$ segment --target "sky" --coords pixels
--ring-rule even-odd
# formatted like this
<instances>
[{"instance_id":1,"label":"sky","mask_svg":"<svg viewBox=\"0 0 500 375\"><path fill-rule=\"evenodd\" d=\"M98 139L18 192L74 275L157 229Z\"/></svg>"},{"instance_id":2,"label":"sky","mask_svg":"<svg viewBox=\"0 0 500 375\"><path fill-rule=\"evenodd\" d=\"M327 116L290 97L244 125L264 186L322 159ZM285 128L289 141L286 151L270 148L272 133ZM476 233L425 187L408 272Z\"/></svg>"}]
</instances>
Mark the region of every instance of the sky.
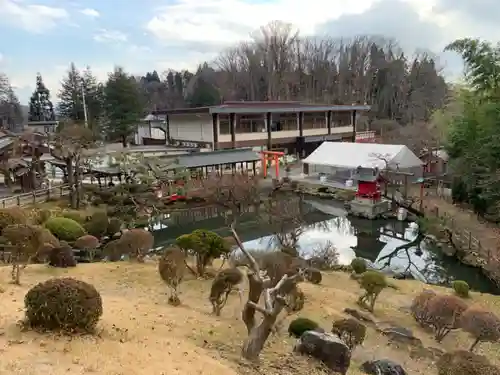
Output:
<instances>
[{"instance_id":1,"label":"sky","mask_svg":"<svg viewBox=\"0 0 500 375\"><path fill-rule=\"evenodd\" d=\"M132 0L0 0L0 71L8 75L22 103L26 104L34 88L36 73L41 73L55 101L60 82L72 61L81 69L89 65L99 79L104 80L114 66L120 65L132 74L141 75L155 69L160 72L170 69L195 69L199 63L213 60L221 50L241 41L250 39L250 34L270 21L279 20L292 23L304 35L327 35L349 37L361 34L380 35L396 39L407 52L430 51L438 56L440 65L451 80L461 76L461 63L458 57L450 53L442 53L443 46L456 39L464 37L479 37L494 41L500 40L500 14L492 0L360 0L354 1L324 0Z\"/></svg>"}]
</instances>

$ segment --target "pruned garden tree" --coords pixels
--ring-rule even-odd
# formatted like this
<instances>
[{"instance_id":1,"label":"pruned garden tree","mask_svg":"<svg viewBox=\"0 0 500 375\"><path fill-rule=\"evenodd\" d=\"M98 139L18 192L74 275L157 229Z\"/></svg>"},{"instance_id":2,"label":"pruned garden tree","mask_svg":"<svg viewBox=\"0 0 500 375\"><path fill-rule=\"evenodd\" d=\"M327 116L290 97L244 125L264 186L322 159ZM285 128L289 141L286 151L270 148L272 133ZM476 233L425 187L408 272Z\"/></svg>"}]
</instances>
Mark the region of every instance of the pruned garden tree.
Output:
<instances>
[{"instance_id":1,"label":"pruned garden tree","mask_svg":"<svg viewBox=\"0 0 500 375\"><path fill-rule=\"evenodd\" d=\"M500 318L492 312L487 310L476 308L469 308L462 314L460 322L460 327L465 331L471 334L474 340L469 350L473 351L477 344L481 342L496 342L500 341Z\"/></svg>"},{"instance_id":2,"label":"pruned garden tree","mask_svg":"<svg viewBox=\"0 0 500 375\"><path fill-rule=\"evenodd\" d=\"M243 343L242 354L243 358L250 360L257 359L274 327L279 315L287 305L286 297L291 292L296 289L296 284L304 279L302 270L291 275L285 274L276 285L272 286L271 279L262 272L257 262L251 254L245 248L236 231L234 225L230 225L234 237L240 249L246 257L248 261L249 267L247 274L249 285L248 299L242 314L242 318L247 328L248 336ZM263 317L261 321L257 324L256 312L262 313ZM263 295L264 305L259 305L259 301Z\"/></svg>"},{"instance_id":3,"label":"pruned garden tree","mask_svg":"<svg viewBox=\"0 0 500 375\"><path fill-rule=\"evenodd\" d=\"M11 245L12 282L15 284L20 285L20 274L22 269L36 256L38 251L43 247L45 238L44 233L44 228L42 227L29 224L12 224L3 229L2 235Z\"/></svg>"},{"instance_id":4,"label":"pruned garden tree","mask_svg":"<svg viewBox=\"0 0 500 375\"><path fill-rule=\"evenodd\" d=\"M296 290L296 284L304 279L304 270L300 265L289 267L273 267L269 264L269 268L284 271L278 279L278 273L271 276L263 270L253 255L244 246L237 232L238 221L246 211L259 209L263 200L269 198L262 195L258 177L242 174L220 175L214 174L203 182L203 191L207 200L225 210L227 220L236 243L246 259L247 273L249 284L248 298L242 313L242 319L247 327L248 335L243 344L242 355L245 359L253 360L257 359L264 345L275 326L279 315L287 305L287 297ZM258 323L256 312L263 314L263 319ZM285 256L296 259L289 254L282 252L277 252ZM258 305L262 295L265 305Z\"/></svg>"},{"instance_id":5,"label":"pruned garden tree","mask_svg":"<svg viewBox=\"0 0 500 375\"><path fill-rule=\"evenodd\" d=\"M170 289L170 294L168 300L169 304L176 306L180 304L181 302L178 296L178 289L184 277L186 267L185 262L185 253L179 248L174 246L164 249L159 262L159 272L162 279Z\"/></svg>"},{"instance_id":6,"label":"pruned garden tree","mask_svg":"<svg viewBox=\"0 0 500 375\"><path fill-rule=\"evenodd\" d=\"M431 298L430 298L427 304L427 311L429 324L435 329L435 338L437 342L441 342L448 334L451 330L460 328L460 322L462 314L468 309L467 303L457 296L451 295L437 295Z\"/></svg>"},{"instance_id":7,"label":"pruned garden tree","mask_svg":"<svg viewBox=\"0 0 500 375\"><path fill-rule=\"evenodd\" d=\"M53 135L50 141L51 155L59 161L64 163L67 182L70 188L69 195L70 206L74 209L79 209L81 198L81 185L84 159L88 156L89 151L94 145L94 135L91 130L81 125L73 123L67 123L62 125L59 131Z\"/></svg>"}]
</instances>

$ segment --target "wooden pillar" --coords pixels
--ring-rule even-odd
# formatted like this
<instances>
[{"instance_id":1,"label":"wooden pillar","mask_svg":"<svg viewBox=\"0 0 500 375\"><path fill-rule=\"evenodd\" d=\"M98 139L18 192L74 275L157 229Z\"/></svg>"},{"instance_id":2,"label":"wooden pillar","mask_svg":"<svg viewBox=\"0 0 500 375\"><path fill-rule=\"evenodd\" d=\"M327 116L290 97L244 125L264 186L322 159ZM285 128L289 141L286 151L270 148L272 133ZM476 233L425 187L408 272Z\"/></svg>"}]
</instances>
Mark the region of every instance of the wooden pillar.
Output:
<instances>
[{"instance_id":1,"label":"wooden pillar","mask_svg":"<svg viewBox=\"0 0 500 375\"><path fill-rule=\"evenodd\" d=\"M329 135L332 134L332 111L328 111L327 114L326 118L327 124L328 133Z\"/></svg>"},{"instance_id":2,"label":"wooden pillar","mask_svg":"<svg viewBox=\"0 0 500 375\"><path fill-rule=\"evenodd\" d=\"M219 117L218 113L214 113L212 114L213 136L213 150L219 150Z\"/></svg>"},{"instance_id":3,"label":"wooden pillar","mask_svg":"<svg viewBox=\"0 0 500 375\"><path fill-rule=\"evenodd\" d=\"M272 148L272 135L271 130L272 120L272 116L271 112L267 112L266 115L267 136L267 148L269 152Z\"/></svg>"},{"instance_id":4,"label":"wooden pillar","mask_svg":"<svg viewBox=\"0 0 500 375\"><path fill-rule=\"evenodd\" d=\"M257 174L256 169L256 163L254 160L252 163L252 168L254 176L258 175Z\"/></svg>"},{"instance_id":5,"label":"wooden pillar","mask_svg":"<svg viewBox=\"0 0 500 375\"><path fill-rule=\"evenodd\" d=\"M352 138L352 142L355 142L356 134L356 113L355 109L352 113L352 120L351 120L353 128Z\"/></svg>"},{"instance_id":6,"label":"wooden pillar","mask_svg":"<svg viewBox=\"0 0 500 375\"><path fill-rule=\"evenodd\" d=\"M304 114L303 112L299 112L297 116L298 116L298 124L299 136L302 137L303 137L303 128L304 118Z\"/></svg>"},{"instance_id":7,"label":"wooden pillar","mask_svg":"<svg viewBox=\"0 0 500 375\"><path fill-rule=\"evenodd\" d=\"M166 124L166 128L165 133L166 141L168 142L165 142L169 144L171 143L170 128L169 117L167 114L165 120Z\"/></svg>"},{"instance_id":8,"label":"wooden pillar","mask_svg":"<svg viewBox=\"0 0 500 375\"><path fill-rule=\"evenodd\" d=\"M235 113L230 113L229 116L230 127L231 139L231 146L233 149L236 148L236 118Z\"/></svg>"}]
</instances>

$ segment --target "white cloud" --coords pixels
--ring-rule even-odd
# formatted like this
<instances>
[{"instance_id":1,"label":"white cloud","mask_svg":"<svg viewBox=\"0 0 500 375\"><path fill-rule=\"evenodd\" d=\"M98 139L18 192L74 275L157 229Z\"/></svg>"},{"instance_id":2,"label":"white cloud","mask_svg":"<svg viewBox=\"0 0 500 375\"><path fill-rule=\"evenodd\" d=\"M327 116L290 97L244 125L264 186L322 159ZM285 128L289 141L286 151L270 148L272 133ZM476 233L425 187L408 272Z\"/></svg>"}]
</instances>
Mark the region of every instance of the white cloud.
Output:
<instances>
[{"instance_id":1,"label":"white cloud","mask_svg":"<svg viewBox=\"0 0 500 375\"><path fill-rule=\"evenodd\" d=\"M124 42L126 42L128 39L127 35L119 31L114 30L102 29L98 31L98 33L94 35L93 39L98 42L103 43Z\"/></svg>"},{"instance_id":2,"label":"white cloud","mask_svg":"<svg viewBox=\"0 0 500 375\"><path fill-rule=\"evenodd\" d=\"M19 0L0 0L0 17L3 22L7 22L13 25L13 26L22 28L30 32L39 34L55 27L59 22L69 20L69 13L63 8L34 4L28 4Z\"/></svg>"},{"instance_id":3,"label":"white cloud","mask_svg":"<svg viewBox=\"0 0 500 375\"><path fill-rule=\"evenodd\" d=\"M0 53L0 64L4 61L4 57L2 53Z\"/></svg>"},{"instance_id":4,"label":"white cloud","mask_svg":"<svg viewBox=\"0 0 500 375\"><path fill-rule=\"evenodd\" d=\"M100 13L96 10L91 8L85 8L80 11L82 14L92 18L96 18L100 17Z\"/></svg>"}]
</instances>

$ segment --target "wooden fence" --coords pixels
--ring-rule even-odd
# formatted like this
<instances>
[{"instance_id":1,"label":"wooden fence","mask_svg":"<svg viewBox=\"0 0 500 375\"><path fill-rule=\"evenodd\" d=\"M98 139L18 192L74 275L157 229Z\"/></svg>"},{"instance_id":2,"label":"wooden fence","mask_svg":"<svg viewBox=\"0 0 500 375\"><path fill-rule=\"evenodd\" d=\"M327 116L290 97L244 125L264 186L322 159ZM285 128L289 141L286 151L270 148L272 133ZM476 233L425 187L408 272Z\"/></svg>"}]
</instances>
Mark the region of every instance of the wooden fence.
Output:
<instances>
[{"instance_id":1,"label":"wooden fence","mask_svg":"<svg viewBox=\"0 0 500 375\"><path fill-rule=\"evenodd\" d=\"M452 234L454 242L459 245L461 249L474 251L483 256L488 260L491 258L490 249L486 249L481 245L481 241L471 233L471 231L461 228L455 223L455 218L446 212L441 212L437 206L431 206L423 204L422 208L424 213L427 217L439 219L443 225L449 229Z\"/></svg>"},{"instance_id":2,"label":"wooden fence","mask_svg":"<svg viewBox=\"0 0 500 375\"><path fill-rule=\"evenodd\" d=\"M62 185L54 186L50 188L36 190L32 192L21 194L3 198L0 199L0 208L5 208L17 206L21 207L33 204L46 202L49 199L54 198L58 198L67 195L69 192L69 187L66 183Z\"/></svg>"}]
</instances>

